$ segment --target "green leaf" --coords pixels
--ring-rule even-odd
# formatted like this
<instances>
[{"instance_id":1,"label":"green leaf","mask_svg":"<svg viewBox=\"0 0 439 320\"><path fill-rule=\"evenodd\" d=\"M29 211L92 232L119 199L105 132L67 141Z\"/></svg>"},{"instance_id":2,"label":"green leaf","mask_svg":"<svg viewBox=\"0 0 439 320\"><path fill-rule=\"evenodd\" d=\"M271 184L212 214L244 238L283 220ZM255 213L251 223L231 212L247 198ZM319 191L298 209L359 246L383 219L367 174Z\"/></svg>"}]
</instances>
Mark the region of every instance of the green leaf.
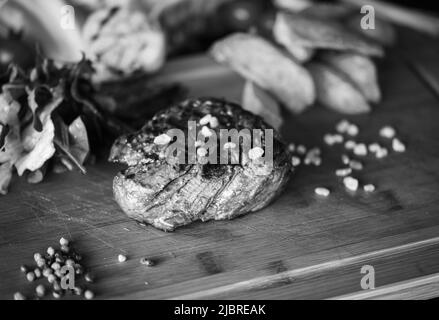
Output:
<instances>
[{"instance_id":1,"label":"green leaf","mask_svg":"<svg viewBox=\"0 0 439 320\"><path fill-rule=\"evenodd\" d=\"M81 118L79 116L69 127L69 131L71 139L70 138L71 144L69 149L71 153L79 163L84 164L85 161L88 155L90 150L87 132L86 128Z\"/></svg>"},{"instance_id":2,"label":"green leaf","mask_svg":"<svg viewBox=\"0 0 439 320\"><path fill-rule=\"evenodd\" d=\"M41 168L47 160L49 160L55 153L55 149L53 141L55 137L55 128L52 121L49 117L45 123L44 123L42 132L38 132L33 129L32 135L31 137L33 146L32 150L26 149L26 145L24 145L26 152L18 160L15 164L16 169L19 176L22 176L26 170L35 171Z\"/></svg>"},{"instance_id":3,"label":"green leaf","mask_svg":"<svg viewBox=\"0 0 439 320\"><path fill-rule=\"evenodd\" d=\"M8 162L1 165L0 166L0 194L2 195L6 195L8 191L8 188L12 178L12 165Z\"/></svg>"}]
</instances>

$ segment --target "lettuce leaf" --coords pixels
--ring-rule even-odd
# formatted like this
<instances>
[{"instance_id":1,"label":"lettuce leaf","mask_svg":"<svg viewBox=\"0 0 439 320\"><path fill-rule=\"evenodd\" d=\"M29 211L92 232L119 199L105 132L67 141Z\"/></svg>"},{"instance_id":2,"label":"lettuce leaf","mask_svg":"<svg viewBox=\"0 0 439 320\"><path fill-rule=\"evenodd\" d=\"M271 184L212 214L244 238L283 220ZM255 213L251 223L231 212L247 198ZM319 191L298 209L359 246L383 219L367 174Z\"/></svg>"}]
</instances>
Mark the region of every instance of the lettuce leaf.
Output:
<instances>
[{"instance_id":1,"label":"lettuce leaf","mask_svg":"<svg viewBox=\"0 0 439 320\"><path fill-rule=\"evenodd\" d=\"M12 178L12 166L10 162L6 162L6 163L0 165L0 193L1 195L5 195L7 194L9 185Z\"/></svg>"}]
</instances>

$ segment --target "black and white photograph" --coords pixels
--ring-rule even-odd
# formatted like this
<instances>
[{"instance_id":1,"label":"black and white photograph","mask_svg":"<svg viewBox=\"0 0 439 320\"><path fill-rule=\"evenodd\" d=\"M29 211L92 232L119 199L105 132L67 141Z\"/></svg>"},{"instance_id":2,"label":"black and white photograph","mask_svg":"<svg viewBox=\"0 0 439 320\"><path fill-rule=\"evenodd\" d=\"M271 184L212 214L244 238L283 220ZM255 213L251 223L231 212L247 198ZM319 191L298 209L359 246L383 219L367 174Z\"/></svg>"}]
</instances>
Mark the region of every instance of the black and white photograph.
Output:
<instances>
[{"instance_id":1,"label":"black and white photograph","mask_svg":"<svg viewBox=\"0 0 439 320\"><path fill-rule=\"evenodd\" d=\"M435 300L439 298L439 12L432 2L375 0L0 0L0 300L164 300L162 318L189 319L241 317L271 319L293 300Z\"/></svg>"}]
</instances>

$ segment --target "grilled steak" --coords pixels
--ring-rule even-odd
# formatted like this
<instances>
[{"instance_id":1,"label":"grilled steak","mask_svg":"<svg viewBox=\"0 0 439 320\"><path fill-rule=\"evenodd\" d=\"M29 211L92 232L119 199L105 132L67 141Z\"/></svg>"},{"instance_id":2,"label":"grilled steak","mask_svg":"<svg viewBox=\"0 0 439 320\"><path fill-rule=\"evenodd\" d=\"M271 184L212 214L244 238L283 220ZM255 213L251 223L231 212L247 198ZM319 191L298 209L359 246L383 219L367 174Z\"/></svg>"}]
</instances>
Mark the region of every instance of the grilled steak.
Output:
<instances>
[{"instance_id":1,"label":"grilled steak","mask_svg":"<svg viewBox=\"0 0 439 320\"><path fill-rule=\"evenodd\" d=\"M198 220L202 221L231 219L244 214L262 209L270 203L281 191L288 180L291 170L288 153L278 133L273 130L272 149L273 161L271 167L250 153L258 148L253 148L248 152L244 152L241 146L243 139L239 140L239 147L229 142L227 147L238 151L232 152L229 161L235 156L235 161L226 164L201 162L197 160L193 163L177 163L170 161L165 155L172 142L162 143L158 141L168 130L177 128L189 135L188 121L195 121L197 133L208 128L220 139L220 129L261 129L264 133L261 140L260 149L267 147L269 137L264 130L273 129L259 117L244 110L238 105L218 99L203 98L185 101L159 112L138 132L120 138L114 143L110 156L110 161L127 164L128 168L117 175L114 179L113 187L115 199L127 215L136 220L147 223L165 231L172 231L176 228ZM185 141L184 156L189 159L189 138ZM215 123L205 124L213 118ZM219 142L218 160L221 146Z\"/></svg>"}]
</instances>

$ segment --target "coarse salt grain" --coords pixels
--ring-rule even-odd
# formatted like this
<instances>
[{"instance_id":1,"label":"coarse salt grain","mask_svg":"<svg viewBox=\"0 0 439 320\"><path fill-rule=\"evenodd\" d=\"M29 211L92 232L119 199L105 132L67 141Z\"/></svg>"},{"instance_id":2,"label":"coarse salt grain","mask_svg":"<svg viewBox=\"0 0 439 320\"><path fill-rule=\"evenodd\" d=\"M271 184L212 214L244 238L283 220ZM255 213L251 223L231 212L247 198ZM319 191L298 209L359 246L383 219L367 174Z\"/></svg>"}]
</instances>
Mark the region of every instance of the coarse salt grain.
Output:
<instances>
[{"instance_id":1,"label":"coarse salt grain","mask_svg":"<svg viewBox=\"0 0 439 320\"><path fill-rule=\"evenodd\" d=\"M264 152L264 150L260 147L256 147L251 149L250 149L248 153L249 157L251 160L255 160L261 158L263 156Z\"/></svg>"},{"instance_id":2,"label":"coarse salt grain","mask_svg":"<svg viewBox=\"0 0 439 320\"><path fill-rule=\"evenodd\" d=\"M355 148L356 146L356 142L352 140L348 140L348 142L347 140L344 146L346 149L351 150Z\"/></svg>"},{"instance_id":3,"label":"coarse salt grain","mask_svg":"<svg viewBox=\"0 0 439 320\"><path fill-rule=\"evenodd\" d=\"M312 164L316 166L320 166L322 163L322 159L320 157L316 157L311 159Z\"/></svg>"},{"instance_id":4,"label":"coarse salt grain","mask_svg":"<svg viewBox=\"0 0 439 320\"><path fill-rule=\"evenodd\" d=\"M353 151L355 155L360 156L366 156L368 152L366 145L364 143L360 143L355 146Z\"/></svg>"},{"instance_id":5,"label":"coarse salt grain","mask_svg":"<svg viewBox=\"0 0 439 320\"><path fill-rule=\"evenodd\" d=\"M348 165L350 163L350 159L347 155L343 154L341 157L342 163L346 165Z\"/></svg>"},{"instance_id":6,"label":"coarse salt grain","mask_svg":"<svg viewBox=\"0 0 439 320\"><path fill-rule=\"evenodd\" d=\"M298 157L294 156L291 158L291 162L294 168L295 167L296 167L300 165L301 163L301 159Z\"/></svg>"},{"instance_id":7,"label":"coarse salt grain","mask_svg":"<svg viewBox=\"0 0 439 320\"><path fill-rule=\"evenodd\" d=\"M384 148L380 148L375 154L376 158L381 159L387 156L388 155L388 151L387 149L383 147Z\"/></svg>"},{"instance_id":8,"label":"coarse salt grain","mask_svg":"<svg viewBox=\"0 0 439 320\"><path fill-rule=\"evenodd\" d=\"M375 190L375 186L372 184L366 184L368 185L364 185L363 188L365 192L374 192Z\"/></svg>"},{"instance_id":9,"label":"coarse salt grain","mask_svg":"<svg viewBox=\"0 0 439 320\"><path fill-rule=\"evenodd\" d=\"M336 170L336 176L343 177L347 176L352 173L352 169L350 168L344 168Z\"/></svg>"},{"instance_id":10,"label":"coarse salt grain","mask_svg":"<svg viewBox=\"0 0 439 320\"><path fill-rule=\"evenodd\" d=\"M154 144L159 145L166 145L170 143L171 139L171 137L166 134L162 134L154 138Z\"/></svg>"},{"instance_id":11,"label":"coarse salt grain","mask_svg":"<svg viewBox=\"0 0 439 320\"><path fill-rule=\"evenodd\" d=\"M236 144L232 142L228 142L224 144L223 148L226 149L232 149L236 148Z\"/></svg>"},{"instance_id":12,"label":"coarse salt grain","mask_svg":"<svg viewBox=\"0 0 439 320\"><path fill-rule=\"evenodd\" d=\"M310 149L307 154L307 156L311 156L309 157L320 155L321 153L321 152L320 148L316 147L315 147L311 149Z\"/></svg>"},{"instance_id":13,"label":"coarse salt grain","mask_svg":"<svg viewBox=\"0 0 439 320\"><path fill-rule=\"evenodd\" d=\"M87 289L84 293L84 295L85 299L90 300L94 298L94 293L92 291L88 290Z\"/></svg>"},{"instance_id":14,"label":"coarse salt grain","mask_svg":"<svg viewBox=\"0 0 439 320\"><path fill-rule=\"evenodd\" d=\"M42 255L40 253L36 253L35 252L34 257L35 262L39 262L38 261L43 259Z\"/></svg>"},{"instance_id":15,"label":"coarse salt grain","mask_svg":"<svg viewBox=\"0 0 439 320\"><path fill-rule=\"evenodd\" d=\"M340 133L346 133L349 128L350 124L347 120L343 119L345 120L341 120L336 126L336 131Z\"/></svg>"},{"instance_id":16,"label":"coarse salt grain","mask_svg":"<svg viewBox=\"0 0 439 320\"><path fill-rule=\"evenodd\" d=\"M381 148L381 146L377 143L373 143L369 145L368 148L371 153L375 153L379 151Z\"/></svg>"},{"instance_id":17,"label":"coarse salt grain","mask_svg":"<svg viewBox=\"0 0 439 320\"><path fill-rule=\"evenodd\" d=\"M26 300L26 298L22 293L18 292L14 294L14 300Z\"/></svg>"},{"instance_id":18,"label":"coarse salt grain","mask_svg":"<svg viewBox=\"0 0 439 320\"><path fill-rule=\"evenodd\" d=\"M356 191L358 188L359 184L358 180L352 177L348 176L343 179L343 182L346 188L352 191Z\"/></svg>"},{"instance_id":19,"label":"coarse salt grain","mask_svg":"<svg viewBox=\"0 0 439 320\"><path fill-rule=\"evenodd\" d=\"M405 146L399 139L395 138L392 141L392 147L395 152L404 152L406 151L406 147Z\"/></svg>"},{"instance_id":20,"label":"coarse salt grain","mask_svg":"<svg viewBox=\"0 0 439 320\"><path fill-rule=\"evenodd\" d=\"M327 197L330 195L330 190L326 188L320 187L319 187L315 189L315 193L320 196Z\"/></svg>"},{"instance_id":21,"label":"coarse salt grain","mask_svg":"<svg viewBox=\"0 0 439 320\"><path fill-rule=\"evenodd\" d=\"M42 275L42 273L40 269L39 268L35 268L33 272L34 272L35 276L37 279L41 277Z\"/></svg>"},{"instance_id":22,"label":"coarse salt grain","mask_svg":"<svg viewBox=\"0 0 439 320\"><path fill-rule=\"evenodd\" d=\"M63 246L67 246L69 245L69 241L63 237L59 240L60 245Z\"/></svg>"},{"instance_id":23,"label":"coarse salt grain","mask_svg":"<svg viewBox=\"0 0 439 320\"><path fill-rule=\"evenodd\" d=\"M351 136L357 136L359 132L359 127L354 124L350 124L347 130L347 134Z\"/></svg>"},{"instance_id":24,"label":"coarse salt grain","mask_svg":"<svg viewBox=\"0 0 439 320\"><path fill-rule=\"evenodd\" d=\"M211 114L208 114L206 115L202 118L199 120L200 125L204 126L210 123L211 117L212 117Z\"/></svg>"},{"instance_id":25,"label":"coarse salt grain","mask_svg":"<svg viewBox=\"0 0 439 320\"><path fill-rule=\"evenodd\" d=\"M203 126L201 130L201 134L206 137L208 137L212 136L212 132L211 131L207 126Z\"/></svg>"},{"instance_id":26,"label":"coarse salt grain","mask_svg":"<svg viewBox=\"0 0 439 320\"><path fill-rule=\"evenodd\" d=\"M395 136L396 132L394 128L390 126L386 126L382 128L379 133L381 137L391 139Z\"/></svg>"},{"instance_id":27,"label":"coarse salt grain","mask_svg":"<svg viewBox=\"0 0 439 320\"><path fill-rule=\"evenodd\" d=\"M52 284L56 281L56 276L52 274L50 274L47 278L48 282Z\"/></svg>"},{"instance_id":28,"label":"coarse salt grain","mask_svg":"<svg viewBox=\"0 0 439 320\"><path fill-rule=\"evenodd\" d=\"M55 253L55 249L52 247L48 247L47 249L47 253L49 256L53 256Z\"/></svg>"},{"instance_id":29,"label":"coarse salt grain","mask_svg":"<svg viewBox=\"0 0 439 320\"><path fill-rule=\"evenodd\" d=\"M45 296L46 290L44 286L44 285L41 284L36 287L36 292L37 296L41 298Z\"/></svg>"},{"instance_id":30,"label":"coarse salt grain","mask_svg":"<svg viewBox=\"0 0 439 320\"><path fill-rule=\"evenodd\" d=\"M28 272L26 275L26 277L29 282L33 282L35 279L35 274L32 272Z\"/></svg>"},{"instance_id":31,"label":"coarse salt grain","mask_svg":"<svg viewBox=\"0 0 439 320\"><path fill-rule=\"evenodd\" d=\"M294 152L295 150L295 144L294 143L290 143L288 146L288 149L290 152Z\"/></svg>"},{"instance_id":32,"label":"coarse salt grain","mask_svg":"<svg viewBox=\"0 0 439 320\"><path fill-rule=\"evenodd\" d=\"M194 144L197 149L199 147L205 144L201 141L198 140L194 142L196 143Z\"/></svg>"},{"instance_id":33,"label":"coarse salt grain","mask_svg":"<svg viewBox=\"0 0 439 320\"><path fill-rule=\"evenodd\" d=\"M301 155L304 155L305 154L307 149L306 148L304 145L298 145L297 148L297 153Z\"/></svg>"},{"instance_id":34,"label":"coarse salt grain","mask_svg":"<svg viewBox=\"0 0 439 320\"><path fill-rule=\"evenodd\" d=\"M60 263L56 262L54 262L51 266L52 270L59 270L61 267Z\"/></svg>"},{"instance_id":35,"label":"coarse salt grain","mask_svg":"<svg viewBox=\"0 0 439 320\"><path fill-rule=\"evenodd\" d=\"M200 157L205 157L207 155L208 151L204 148L198 148L197 151L197 155Z\"/></svg>"},{"instance_id":36,"label":"coarse salt grain","mask_svg":"<svg viewBox=\"0 0 439 320\"><path fill-rule=\"evenodd\" d=\"M47 268L43 270L43 276L47 278L53 273L53 270L49 268Z\"/></svg>"},{"instance_id":37,"label":"coarse salt grain","mask_svg":"<svg viewBox=\"0 0 439 320\"><path fill-rule=\"evenodd\" d=\"M310 149L306 155L305 159L304 160L305 165L308 165L313 164L316 166L320 166L322 162L321 157L320 158L321 151L319 148L315 147L315 148Z\"/></svg>"},{"instance_id":38,"label":"coarse salt grain","mask_svg":"<svg viewBox=\"0 0 439 320\"><path fill-rule=\"evenodd\" d=\"M324 137L324 141L327 145L331 146L337 144L344 142L342 141L344 140L342 135L338 134L325 134Z\"/></svg>"},{"instance_id":39,"label":"coarse salt grain","mask_svg":"<svg viewBox=\"0 0 439 320\"><path fill-rule=\"evenodd\" d=\"M210 121L209 124L210 122L210 127L213 128L214 128L218 127L219 123L218 119L215 117L211 117Z\"/></svg>"},{"instance_id":40,"label":"coarse salt grain","mask_svg":"<svg viewBox=\"0 0 439 320\"><path fill-rule=\"evenodd\" d=\"M118 257L118 261L121 263L125 262L127 260L127 256L123 255L124 254L119 254Z\"/></svg>"},{"instance_id":41,"label":"coarse salt grain","mask_svg":"<svg viewBox=\"0 0 439 320\"><path fill-rule=\"evenodd\" d=\"M155 266L153 265L156 264L152 260L145 257L143 258L141 258L140 261L141 264L149 267Z\"/></svg>"},{"instance_id":42,"label":"coarse salt grain","mask_svg":"<svg viewBox=\"0 0 439 320\"><path fill-rule=\"evenodd\" d=\"M352 170L358 170L356 171L362 170L364 166L363 165L360 161L355 160L351 160L349 163L350 168L354 169Z\"/></svg>"}]
</instances>

